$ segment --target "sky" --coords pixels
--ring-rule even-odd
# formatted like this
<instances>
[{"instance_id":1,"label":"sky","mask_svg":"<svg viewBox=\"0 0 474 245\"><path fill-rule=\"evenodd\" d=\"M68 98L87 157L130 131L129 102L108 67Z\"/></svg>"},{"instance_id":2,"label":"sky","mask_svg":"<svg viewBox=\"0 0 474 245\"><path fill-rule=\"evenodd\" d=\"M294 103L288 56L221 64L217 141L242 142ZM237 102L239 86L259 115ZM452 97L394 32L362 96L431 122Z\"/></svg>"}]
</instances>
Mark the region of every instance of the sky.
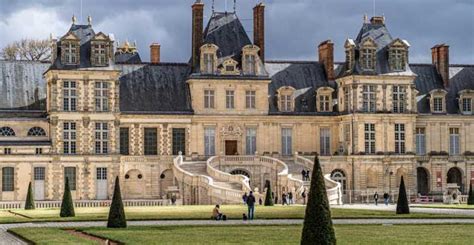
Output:
<instances>
[{"instance_id":1,"label":"sky","mask_svg":"<svg viewBox=\"0 0 474 245\"><path fill-rule=\"evenodd\" d=\"M344 61L344 41L348 38L355 39L363 23L363 16L384 15L386 19L386 25L394 38L406 39L410 44L410 63L431 63L431 47L437 44L444 43L450 45L450 64L474 64L474 0L375 0L375 9L373 0L265 0L266 10L266 60L317 60L317 44L330 38L335 44L335 61ZM165 62L185 62L189 60L191 49L191 5L196 0L82 0L82 16L80 0L0 0L0 48L12 41L24 38L49 38L51 32L56 36L63 36L71 25L71 18L74 13L80 22L86 23L88 14L92 16L95 32L113 33L117 41L136 41L143 61L149 61L149 45L155 41L161 44L161 60ZM251 39L253 36L253 16L252 9L259 0L236 0L237 14ZM211 14L211 0L202 0L205 4L205 24ZM215 11L226 11L225 0L215 0ZM227 0L227 11L233 11L233 0Z\"/></svg>"}]
</instances>

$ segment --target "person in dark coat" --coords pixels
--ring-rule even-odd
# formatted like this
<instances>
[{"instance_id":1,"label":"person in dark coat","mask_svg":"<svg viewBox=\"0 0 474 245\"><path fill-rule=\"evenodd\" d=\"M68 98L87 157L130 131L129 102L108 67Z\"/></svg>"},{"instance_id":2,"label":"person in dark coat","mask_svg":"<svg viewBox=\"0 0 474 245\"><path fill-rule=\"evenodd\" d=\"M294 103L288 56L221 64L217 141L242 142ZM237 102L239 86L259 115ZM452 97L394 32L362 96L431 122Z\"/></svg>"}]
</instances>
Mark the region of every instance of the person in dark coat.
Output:
<instances>
[{"instance_id":1,"label":"person in dark coat","mask_svg":"<svg viewBox=\"0 0 474 245\"><path fill-rule=\"evenodd\" d=\"M301 172L302 176L302 180L305 181L306 181L306 171L304 168Z\"/></svg>"},{"instance_id":2,"label":"person in dark coat","mask_svg":"<svg viewBox=\"0 0 474 245\"><path fill-rule=\"evenodd\" d=\"M305 206L306 202L306 195L307 197L306 193L306 189L304 189L301 195L303 199L303 203Z\"/></svg>"},{"instance_id":3,"label":"person in dark coat","mask_svg":"<svg viewBox=\"0 0 474 245\"><path fill-rule=\"evenodd\" d=\"M250 191L250 193L247 198L246 202L248 207L248 218L249 220L253 220L254 219L255 203L256 201L255 196L254 196L252 191Z\"/></svg>"},{"instance_id":4,"label":"person in dark coat","mask_svg":"<svg viewBox=\"0 0 474 245\"><path fill-rule=\"evenodd\" d=\"M386 191L383 196L385 205L388 206L389 199L389 195Z\"/></svg>"},{"instance_id":5,"label":"person in dark coat","mask_svg":"<svg viewBox=\"0 0 474 245\"><path fill-rule=\"evenodd\" d=\"M289 206L291 204L293 204L293 194L294 193L290 192L288 194L288 202Z\"/></svg>"},{"instance_id":6,"label":"person in dark coat","mask_svg":"<svg viewBox=\"0 0 474 245\"><path fill-rule=\"evenodd\" d=\"M288 194L284 193L282 195L282 203L283 207L285 204L288 205L287 199L287 195Z\"/></svg>"},{"instance_id":7,"label":"person in dark coat","mask_svg":"<svg viewBox=\"0 0 474 245\"><path fill-rule=\"evenodd\" d=\"M375 204L376 205L378 205L378 199L379 197L377 192L375 192L374 196L373 196Z\"/></svg>"}]
</instances>

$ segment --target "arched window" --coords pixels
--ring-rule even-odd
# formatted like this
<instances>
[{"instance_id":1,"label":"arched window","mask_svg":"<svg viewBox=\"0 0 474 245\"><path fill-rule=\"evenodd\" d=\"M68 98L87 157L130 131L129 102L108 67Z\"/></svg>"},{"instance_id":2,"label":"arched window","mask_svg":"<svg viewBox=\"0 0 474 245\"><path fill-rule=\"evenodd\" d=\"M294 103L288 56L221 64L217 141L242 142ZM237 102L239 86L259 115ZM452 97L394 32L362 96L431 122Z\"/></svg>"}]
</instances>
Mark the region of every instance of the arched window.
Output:
<instances>
[{"instance_id":1,"label":"arched window","mask_svg":"<svg viewBox=\"0 0 474 245\"><path fill-rule=\"evenodd\" d=\"M331 175L331 179L337 182L341 183L341 186L343 191L344 194L347 188L347 180L345 174L342 170L338 169L337 169L333 171L332 171Z\"/></svg>"},{"instance_id":2,"label":"arched window","mask_svg":"<svg viewBox=\"0 0 474 245\"><path fill-rule=\"evenodd\" d=\"M0 128L0 136L7 137L14 136L16 135L13 129L9 127L4 127Z\"/></svg>"},{"instance_id":3,"label":"arched window","mask_svg":"<svg viewBox=\"0 0 474 245\"><path fill-rule=\"evenodd\" d=\"M35 127L31 128L28 132L27 136L46 136L46 133L44 129L39 127Z\"/></svg>"}]
</instances>

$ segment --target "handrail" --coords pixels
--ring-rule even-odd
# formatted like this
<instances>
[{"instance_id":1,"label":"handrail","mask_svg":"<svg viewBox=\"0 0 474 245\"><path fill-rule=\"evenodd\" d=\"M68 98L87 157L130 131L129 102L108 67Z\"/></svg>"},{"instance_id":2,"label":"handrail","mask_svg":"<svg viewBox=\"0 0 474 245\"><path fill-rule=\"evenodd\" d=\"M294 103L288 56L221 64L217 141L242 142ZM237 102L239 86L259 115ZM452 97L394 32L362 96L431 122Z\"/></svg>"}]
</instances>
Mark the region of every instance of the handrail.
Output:
<instances>
[{"instance_id":1,"label":"handrail","mask_svg":"<svg viewBox=\"0 0 474 245\"><path fill-rule=\"evenodd\" d=\"M215 156L210 158L209 158L206 164L206 168L209 175L213 178L217 180L230 182L231 183L237 183L242 185L242 191L247 192L253 191L252 190L249 183L249 179L247 176L241 175L234 175L221 171L214 167L219 164L220 164L221 157Z\"/></svg>"}]
</instances>

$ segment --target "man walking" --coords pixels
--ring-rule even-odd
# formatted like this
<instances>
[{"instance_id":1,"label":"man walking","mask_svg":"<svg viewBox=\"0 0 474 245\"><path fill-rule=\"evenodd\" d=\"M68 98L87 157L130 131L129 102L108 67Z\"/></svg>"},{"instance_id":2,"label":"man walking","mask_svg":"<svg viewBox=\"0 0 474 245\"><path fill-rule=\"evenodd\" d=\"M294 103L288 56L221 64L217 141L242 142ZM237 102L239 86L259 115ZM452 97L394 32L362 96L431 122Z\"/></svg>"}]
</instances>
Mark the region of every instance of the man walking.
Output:
<instances>
[{"instance_id":1,"label":"man walking","mask_svg":"<svg viewBox=\"0 0 474 245\"><path fill-rule=\"evenodd\" d=\"M246 204L248 196L246 191L243 196L242 197L242 198L244 205Z\"/></svg>"},{"instance_id":2,"label":"man walking","mask_svg":"<svg viewBox=\"0 0 474 245\"><path fill-rule=\"evenodd\" d=\"M379 197L377 192L376 191L373 197L375 202L376 207L378 204L378 197Z\"/></svg>"},{"instance_id":3,"label":"man walking","mask_svg":"<svg viewBox=\"0 0 474 245\"><path fill-rule=\"evenodd\" d=\"M301 172L302 176L302 180L305 181L306 181L306 171L304 168Z\"/></svg>"},{"instance_id":4,"label":"man walking","mask_svg":"<svg viewBox=\"0 0 474 245\"><path fill-rule=\"evenodd\" d=\"M288 203L289 205L293 204L293 194L294 193L290 192L288 194Z\"/></svg>"},{"instance_id":5,"label":"man walking","mask_svg":"<svg viewBox=\"0 0 474 245\"><path fill-rule=\"evenodd\" d=\"M388 206L389 199L389 195L386 191L383 196L385 205Z\"/></svg>"},{"instance_id":6,"label":"man walking","mask_svg":"<svg viewBox=\"0 0 474 245\"><path fill-rule=\"evenodd\" d=\"M254 218L255 201L256 202L255 196L254 196L252 191L250 191L250 193L247 198L246 202L248 207L248 220L253 220Z\"/></svg>"}]
</instances>

